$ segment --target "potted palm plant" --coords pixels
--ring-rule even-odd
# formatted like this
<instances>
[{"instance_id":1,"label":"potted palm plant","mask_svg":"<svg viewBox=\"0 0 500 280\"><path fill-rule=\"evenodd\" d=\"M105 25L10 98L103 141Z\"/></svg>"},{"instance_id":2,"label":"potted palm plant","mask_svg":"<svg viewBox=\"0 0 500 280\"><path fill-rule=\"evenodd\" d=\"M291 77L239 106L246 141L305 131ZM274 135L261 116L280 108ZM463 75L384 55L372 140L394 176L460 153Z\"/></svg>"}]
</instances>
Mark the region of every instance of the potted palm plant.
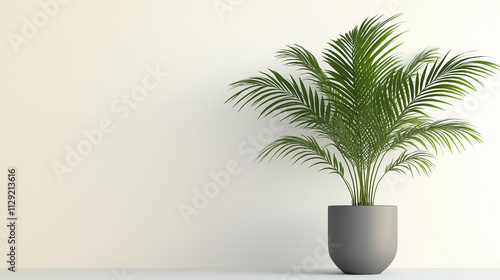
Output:
<instances>
[{"instance_id":1,"label":"potted palm plant","mask_svg":"<svg viewBox=\"0 0 500 280\"><path fill-rule=\"evenodd\" d=\"M300 45L293 45L278 51L277 58L297 70L296 75L285 76L271 69L256 76L231 83L232 89L239 89L227 101L240 108L251 106L260 111L259 117L279 115L284 121L310 132L299 136L284 136L267 145L260 153L259 158L280 159L288 157L295 163L305 163L321 167L321 171L337 174L343 180L351 198L351 206L328 206L328 228L330 255L335 264L345 273L360 274L378 274L387 268L395 257L397 246L397 206L375 205L376 192L385 175L391 172L429 174L434 167L433 160L436 154L445 150L460 151L465 148L465 143L481 142L480 135L473 126L464 120L452 118L438 119L432 116L430 109L443 109L453 101L476 91L476 87L486 77L492 75L499 66L482 57L468 53L439 56L437 48L426 48L404 64L398 50L399 45L396 41L402 33L397 30L401 23L395 21L397 15L384 20L379 16L368 18L348 32L329 42L323 54L326 70L321 67L316 57Z\"/></svg>"}]
</instances>

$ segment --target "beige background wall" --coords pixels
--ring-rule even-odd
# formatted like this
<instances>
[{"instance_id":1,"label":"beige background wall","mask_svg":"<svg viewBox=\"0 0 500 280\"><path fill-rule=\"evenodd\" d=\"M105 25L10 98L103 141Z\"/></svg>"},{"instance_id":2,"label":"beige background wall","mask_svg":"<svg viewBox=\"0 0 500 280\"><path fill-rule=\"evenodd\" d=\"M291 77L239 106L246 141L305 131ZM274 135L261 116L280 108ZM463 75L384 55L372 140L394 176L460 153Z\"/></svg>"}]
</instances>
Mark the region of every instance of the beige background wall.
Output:
<instances>
[{"instance_id":1,"label":"beige background wall","mask_svg":"<svg viewBox=\"0 0 500 280\"><path fill-rule=\"evenodd\" d=\"M279 135L295 132L271 119L256 120L257 114L250 109L239 113L223 103L231 93L227 84L271 67L283 69L274 59L275 52L288 44L299 43L319 56L326 43L376 13L392 14L402 12L403 27L410 31L403 36L405 54L409 57L427 46L436 46L456 53L474 49L500 63L500 1L412 1L394 0L366 1L248 1L241 0L145 1L116 0L102 1L2 1L0 5L0 173L6 175L9 165L19 168L19 252L19 267L206 267L210 268L287 269L305 263L326 267L334 265L324 257L322 245L326 238L326 210L328 205L350 203L348 193L339 178L285 162L255 164L252 158L261 146ZM399 250L392 267L500 267L500 206L499 161L500 82L498 75L486 82L486 87L446 113L466 118L483 133L484 144L473 146L466 153L440 156L431 178L398 176L389 177L378 192L377 204L398 204L400 219ZM6 227L0 227L0 252L3 256L7 246ZM0 211L6 208L6 190L0 194ZM211 197L203 199L198 196L206 187ZM180 207L191 211L188 217L181 216Z\"/></svg>"}]
</instances>

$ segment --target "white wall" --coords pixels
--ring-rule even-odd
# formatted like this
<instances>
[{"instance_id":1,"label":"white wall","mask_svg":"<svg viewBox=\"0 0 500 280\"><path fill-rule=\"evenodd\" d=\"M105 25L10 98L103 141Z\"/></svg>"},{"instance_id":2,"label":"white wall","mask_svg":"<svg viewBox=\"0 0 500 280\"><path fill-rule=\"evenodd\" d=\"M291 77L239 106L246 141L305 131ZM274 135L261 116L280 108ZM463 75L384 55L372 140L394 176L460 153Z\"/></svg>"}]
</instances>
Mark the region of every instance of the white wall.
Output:
<instances>
[{"instance_id":1,"label":"white wall","mask_svg":"<svg viewBox=\"0 0 500 280\"><path fill-rule=\"evenodd\" d=\"M387 14L402 12L403 27L410 31L403 36L405 54L409 56L430 45L456 53L474 49L500 63L500 1L412 1L394 0L366 1L249 1L238 0L156 1L75 1L49 6L52 16L47 16L39 1L4 1L0 2L0 110L1 134L0 167L5 176L8 165L19 168L18 216L19 267L154 267L278 269L283 271L311 260L315 250L326 238L326 214L328 205L350 203L348 193L339 178L285 162L257 163L248 158L257 150L249 143L256 137L257 144L294 131L268 119L256 120L257 113L247 109L239 113L224 102L231 94L228 84L271 67L283 70L274 59L275 52L288 44L299 43L319 56L327 41L349 30L367 17L381 12ZM440 156L431 178L394 176L385 181L377 196L377 204L393 204L399 206L400 232L398 254L391 267L500 267L500 187L498 181L500 84L498 75L486 82L487 87L450 110L450 114L466 118L482 132L484 143L470 148L465 153ZM214 181L211 172L220 173L228 168L233 172L229 184L187 223L180 214L179 205L193 205L194 189L199 190ZM141 100L126 107L124 98L140 88L144 80L150 87ZM88 147L83 131L93 131L104 125L103 139ZM67 164L66 157L73 161L59 181L53 168L54 163ZM6 227L0 227L0 252L7 250ZM78 162L69 151L79 148L89 153ZM151 71L170 73L149 81ZM2 191L0 209L6 209L6 191ZM333 267L332 261L319 259L320 266ZM222 3L229 10L220 12L214 5ZM30 29L24 19L36 25Z\"/></svg>"}]
</instances>

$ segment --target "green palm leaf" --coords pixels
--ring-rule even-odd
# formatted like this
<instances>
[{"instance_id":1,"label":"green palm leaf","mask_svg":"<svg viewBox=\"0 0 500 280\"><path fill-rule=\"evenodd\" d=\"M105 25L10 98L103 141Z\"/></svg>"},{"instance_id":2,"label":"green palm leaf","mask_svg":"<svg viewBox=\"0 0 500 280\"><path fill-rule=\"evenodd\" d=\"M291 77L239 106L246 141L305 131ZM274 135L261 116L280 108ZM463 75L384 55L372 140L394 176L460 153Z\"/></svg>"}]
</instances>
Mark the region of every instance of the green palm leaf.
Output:
<instances>
[{"instance_id":1,"label":"green palm leaf","mask_svg":"<svg viewBox=\"0 0 500 280\"><path fill-rule=\"evenodd\" d=\"M310 163L310 167L320 165L324 166L320 170L325 170L344 176L344 167L334 154L331 154L329 150L319 145L315 138L308 136L304 136L300 137L296 136L284 136L266 146L260 153L258 159L261 160L269 156L269 160L276 159L282 159L289 156L293 163L300 163L298 164Z\"/></svg>"},{"instance_id":2,"label":"green palm leaf","mask_svg":"<svg viewBox=\"0 0 500 280\"><path fill-rule=\"evenodd\" d=\"M455 119L442 119L442 120L422 122L421 124L406 127L396 134L395 134L390 143L390 148L393 149L397 148L406 149L411 147L428 150L432 148L437 155L438 150L442 152L443 148L447 148L450 152L456 151L466 150L462 140L467 141L470 145L473 142L481 142L479 133L468 123L464 121Z\"/></svg>"},{"instance_id":3,"label":"green palm leaf","mask_svg":"<svg viewBox=\"0 0 500 280\"><path fill-rule=\"evenodd\" d=\"M387 173L393 171L405 174L407 171L411 172L412 176L414 171L418 172L418 174L424 174L428 176L429 174L435 166L432 161L433 155L427 152L422 151L418 151L410 152L403 151L399 156L391 161L386 167L384 173Z\"/></svg>"},{"instance_id":4,"label":"green palm leaf","mask_svg":"<svg viewBox=\"0 0 500 280\"><path fill-rule=\"evenodd\" d=\"M270 70L270 73L262 73L263 76L246 79L233 83L232 87L244 87L226 101L238 100L233 106L240 105L240 110L245 106L249 104L257 109L262 108L259 117L265 117L272 113L275 115L281 114L292 123L307 128L315 128L325 124L325 120L329 120L330 109L330 105L325 102L324 98L317 94L317 92L310 87L306 87L302 79L290 77L290 79L285 78L275 71Z\"/></svg>"}]
</instances>

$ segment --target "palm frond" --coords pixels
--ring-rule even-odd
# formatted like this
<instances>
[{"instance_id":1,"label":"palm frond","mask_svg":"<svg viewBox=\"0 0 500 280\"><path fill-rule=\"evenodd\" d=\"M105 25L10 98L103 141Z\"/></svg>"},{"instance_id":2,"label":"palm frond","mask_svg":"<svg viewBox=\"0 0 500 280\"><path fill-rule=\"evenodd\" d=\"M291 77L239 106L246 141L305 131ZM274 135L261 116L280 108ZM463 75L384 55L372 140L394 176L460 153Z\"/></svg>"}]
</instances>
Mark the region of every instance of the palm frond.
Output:
<instances>
[{"instance_id":1,"label":"palm frond","mask_svg":"<svg viewBox=\"0 0 500 280\"><path fill-rule=\"evenodd\" d=\"M456 119L441 119L443 120L431 121L427 121L420 124L407 126L394 134L390 142L388 142L390 146L389 149L394 149L398 148L405 149L412 147L418 149L423 148L427 150L432 149L437 155L438 151L442 152L443 148L448 149L451 153L455 150L459 152L465 149L463 142L465 141L471 144L474 142L481 142L480 135L470 124L464 121Z\"/></svg>"},{"instance_id":2,"label":"palm frond","mask_svg":"<svg viewBox=\"0 0 500 280\"><path fill-rule=\"evenodd\" d=\"M435 157L430 153L423 151L408 152L404 151L397 158L393 160L387 165L385 169L385 173L393 171L405 174L407 170L413 175L414 170L419 174L424 174L428 176L429 174L435 167L431 160Z\"/></svg>"},{"instance_id":3,"label":"palm frond","mask_svg":"<svg viewBox=\"0 0 500 280\"><path fill-rule=\"evenodd\" d=\"M310 163L310 167L318 165L323 166L319 171L324 170L344 176L344 169L342 164L333 153L332 155L327 148L321 147L314 137L310 136L304 136L300 137L296 136L284 136L267 145L259 154L258 159L262 160L267 157L271 160L276 159L282 159L289 156L293 163L300 163L298 164Z\"/></svg>"},{"instance_id":4,"label":"palm frond","mask_svg":"<svg viewBox=\"0 0 500 280\"><path fill-rule=\"evenodd\" d=\"M323 147L311 136L285 136L266 146L259 155L260 161L264 158L277 159L289 158L295 163L308 163L312 166L321 165L321 169L341 175L351 195L353 205L372 205L378 185L388 172L415 173L428 175L434 167L433 156L429 151L463 151L466 143L481 142L480 135L468 122L458 119L436 119L430 116L431 109L443 109L454 100L459 100L468 94L473 93L486 77L492 75L500 67L487 58L469 53L464 53L452 56L448 53L441 58L437 48L427 48L415 55L409 63L404 64L398 52L397 39L405 32L398 32L401 23L395 21L400 15L396 15L384 20L379 16L368 18L350 31L329 42L322 57L328 68L322 69L314 55L300 45L292 45L277 52L277 57L287 66L294 67L298 72L296 76L284 76L273 70L230 84L239 90L225 102L232 102L241 109L247 105L261 111L259 117L271 115L285 115L284 120L301 128L312 130L315 136L330 142ZM397 157L385 159L395 151L402 151ZM337 151L331 152L329 146L335 147ZM342 161L338 160L336 154L341 156ZM389 165L381 167L390 160Z\"/></svg>"},{"instance_id":5,"label":"palm frond","mask_svg":"<svg viewBox=\"0 0 500 280\"><path fill-rule=\"evenodd\" d=\"M242 89L228 99L226 102L237 100L233 106L240 106L240 110L245 106L249 105L254 106L256 110L262 107L259 117L265 117L271 114L277 115L280 114L284 115L284 119L286 119L300 127L318 129L327 123L331 109L330 105L311 87L307 87L300 77L296 79L292 77L286 79L277 72L269 69L270 73L261 73L262 76L241 80L230 85L234 88L241 87Z\"/></svg>"},{"instance_id":6,"label":"palm frond","mask_svg":"<svg viewBox=\"0 0 500 280\"><path fill-rule=\"evenodd\" d=\"M439 49L437 48L426 48L415 56L408 64L404 66L405 74L406 77L410 77L417 73L420 70L428 63L430 63L435 61L440 58L439 57Z\"/></svg>"},{"instance_id":7,"label":"palm frond","mask_svg":"<svg viewBox=\"0 0 500 280\"><path fill-rule=\"evenodd\" d=\"M315 56L303 47L299 45L293 45L278 51L276 57L284 62L285 65L289 66L293 66L304 72L304 73L308 78L310 80L316 84L322 93L328 94L331 90L327 87L328 79L322 68L320 66Z\"/></svg>"},{"instance_id":8,"label":"palm frond","mask_svg":"<svg viewBox=\"0 0 500 280\"><path fill-rule=\"evenodd\" d=\"M482 84L482 80L487 76L492 75L497 67L494 63L487 61L484 57L478 56L471 56L465 54L459 54L447 60L448 54L441 59L437 59L433 64L427 64L424 68L422 73L417 73L414 78L408 81L401 80L399 94L394 96L397 100L395 109L397 110L400 116L410 114L415 114L426 115L425 109L432 108L442 110L444 105L452 105L448 102L452 100L460 99L472 91L476 91L475 83Z\"/></svg>"}]
</instances>

